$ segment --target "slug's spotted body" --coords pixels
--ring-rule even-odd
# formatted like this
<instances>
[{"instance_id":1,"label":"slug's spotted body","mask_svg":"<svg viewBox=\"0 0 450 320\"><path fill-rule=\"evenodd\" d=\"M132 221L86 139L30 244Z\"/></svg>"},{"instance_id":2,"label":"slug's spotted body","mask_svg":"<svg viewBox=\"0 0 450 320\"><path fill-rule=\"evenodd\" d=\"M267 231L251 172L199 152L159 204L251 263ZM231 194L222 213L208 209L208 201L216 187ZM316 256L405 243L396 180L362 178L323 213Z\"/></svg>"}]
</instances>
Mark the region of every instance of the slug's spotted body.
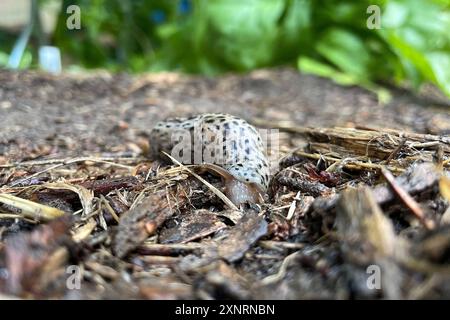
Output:
<instances>
[{"instance_id":1,"label":"slug's spotted body","mask_svg":"<svg viewBox=\"0 0 450 320\"><path fill-rule=\"evenodd\" d=\"M223 168L235 178L243 183L254 184L262 191L266 191L269 181L269 167L263 142L260 135L255 128L244 120L228 114L204 114L188 118L174 118L157 123L150 135L151 157L161 157L161 151L167 152L185 164L191 164L210 163L215 164Z\"/></svg>"}]
</instances>

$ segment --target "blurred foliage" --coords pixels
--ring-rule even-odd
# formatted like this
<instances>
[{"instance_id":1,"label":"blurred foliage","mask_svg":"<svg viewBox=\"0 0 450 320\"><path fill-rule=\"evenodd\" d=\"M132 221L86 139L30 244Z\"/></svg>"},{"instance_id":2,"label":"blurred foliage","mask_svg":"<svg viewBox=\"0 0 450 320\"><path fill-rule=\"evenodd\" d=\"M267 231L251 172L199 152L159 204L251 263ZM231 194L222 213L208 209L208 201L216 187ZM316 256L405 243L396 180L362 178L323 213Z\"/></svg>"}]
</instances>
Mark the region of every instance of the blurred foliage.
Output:
<instances>
[{"instance_id":1,"label":"blurred foliage","mask_svg":"<svg viewBox=\"0 0 450 320\"><path fill-rule=\"evenodd\" d=\"M7 65L9 57L10 49L14 43L16 39L12 34L8 33L4 33L0 32L0 67L5 66ZM20 64L19 68L24 69L28 68L33 65L32 64L32 54L31 50L26 50L23 55Z\"/></svg>"},{"instance_id":2,"label":"blurred foliage","mask_svg":"<svg viewBox=\"0 0 450 320\"><path fill-rule=\"evenodd\" d=\"M113 70L146 71L174 70L191 73L214 75L229 71L243 72L257 68L285 64L295 65L303 72L312 73L331 78L342 84L358 84L382 94L383 90L375 83L409 84L417 89L425 80L434 83L450 96L450 0L211 0L64 0L53 41L73 63L89 67L105 67ZM80 5L82 30L68 30L66 26L67 15L65 8L73 4ZM367 19L372 15L366 11L370 5L378 5L381 9L381 29L371 29L367 28Z\"/></svg>"}]
</instances>

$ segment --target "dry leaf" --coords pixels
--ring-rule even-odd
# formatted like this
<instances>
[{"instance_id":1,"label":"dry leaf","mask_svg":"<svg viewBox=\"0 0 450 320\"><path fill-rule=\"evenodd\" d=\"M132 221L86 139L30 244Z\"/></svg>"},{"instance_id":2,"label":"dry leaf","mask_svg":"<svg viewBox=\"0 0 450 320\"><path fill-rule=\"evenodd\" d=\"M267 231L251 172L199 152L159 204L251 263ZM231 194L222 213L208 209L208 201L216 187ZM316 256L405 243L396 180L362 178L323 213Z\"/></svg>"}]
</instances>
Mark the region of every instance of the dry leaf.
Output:
<instances>
[{"instance_id":1,"label":"dry leaf","mask_svg":"<svg viewBox=\"0 0 450 320\"><path fill-rule=\"evenodd\" d=\"M75 185L64 183L50 183L43 186L46 188L60 190L60 189L73 191L73 192L77 193L80 199L83 209L83 216L87 216L92 213L93 209L93 202L94 196L93 192L80 185Z\"/></svg>"},{"instance_id":2,"label":"dry leaf","mask_svg":"<svg viewBox=\"0 0 450 320\"><path fill-rule=\"evenodd\" d=\"M73 233L72 238L75 242L79 242L85 239L90 235L97 225L97 224L94 218L90 218L85 224L78 228L77 228L75 232Z\"/></svg>"}]
</instances>

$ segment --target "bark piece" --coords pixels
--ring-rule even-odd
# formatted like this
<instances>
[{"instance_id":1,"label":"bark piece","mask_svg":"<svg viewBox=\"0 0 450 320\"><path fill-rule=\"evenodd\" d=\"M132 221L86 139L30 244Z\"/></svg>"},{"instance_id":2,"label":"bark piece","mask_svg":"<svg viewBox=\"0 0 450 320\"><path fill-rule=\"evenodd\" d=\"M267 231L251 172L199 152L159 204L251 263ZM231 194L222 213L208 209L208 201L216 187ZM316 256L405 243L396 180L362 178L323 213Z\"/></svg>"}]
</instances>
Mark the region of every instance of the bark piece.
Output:
<instances>
[{"instance_id":1,"label":"bark piece","mask_svg":"<svg viewBox=\"0 0 450 320\"><path fill-rule=\"evenodd\" d=\"M128 253L136 248L151 235L155 233L158 228L169 218L173 215L177 208L181 207L186 203L186 193L173 191L175 193L172 197L170 189L163 189L147 196L142 202L131 209L122 216L119 223L117 232L113 240L112 247L113 252L117 257L121 258L125 257Z\"/></svg>"},{"instance_id":2,"label":"bark piece","mask_svg":"<svg viewBox=\"0 0 450 320\"><path fill-rule=\"evenodd\" d=\"M183 217L181 223L172 228L162 231L159 237L160 242L164 244L171 243L184 243L205 237L226 227L224 223L220 221L216 215L206 210L198 210L188 214Z\"/></svg>"},{"instance_id":3,"label":"bark piece","mask_svg":"<svg viewBox=\"0 0 450 320\"><path fill-rule=\"evenodd\" d=\"M72 216L65 216L56 219L45 225L40 226L30 233L21 233L7 238L5 247L6 267L10 274L7 284L7 288L9 293L17 295L21 295L25 292L36 289L43 277L49 277L48 273L52 272L54 268L49 267L64 263L68 256L64 244L71 243L69 231L72 221ZM62 252L61 249L66 253L58 254Z\"/></svg>"},{"instance_id":4,"label":"bark piece","mask_svg":"<svg viewBox=\"0 0 450 320\"><path fill-rule=\"evenodd\" d=\"M260 216L254 213L249 212L237 223L235 227L229 229L227 235L226 239L218 243L218 255L229 262L234 262L242 258L248 250L257 240L268 232L268 225L263 216Z\"/></svg>"}]
</instances>

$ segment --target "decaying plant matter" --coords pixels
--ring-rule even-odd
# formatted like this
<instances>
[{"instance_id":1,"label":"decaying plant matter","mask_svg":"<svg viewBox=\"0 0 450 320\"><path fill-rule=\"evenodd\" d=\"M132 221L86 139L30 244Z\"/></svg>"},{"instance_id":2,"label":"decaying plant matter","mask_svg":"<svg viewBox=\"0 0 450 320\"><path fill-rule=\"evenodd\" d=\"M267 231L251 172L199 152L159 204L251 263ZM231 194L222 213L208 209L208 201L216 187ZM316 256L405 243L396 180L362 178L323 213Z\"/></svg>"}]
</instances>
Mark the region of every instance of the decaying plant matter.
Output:
<instances>
[{"instance_id":1,"label":"decaying plant matter","mask_svg":"<svg viewBox=\"0 0 450 320\"><path fill-rule=\"evenodd\" d=\"M74 160L9 163L3 164L3 175L10 176L1 189L0 269L9 276L0 279L0 289L6 295L24 297L88 298L92 297L151 298L281 298L428 298L450 296L449 225L449 176L450 142L447 137L403 133L398 131L343 128L283 128L305 137L307 144L286 153L272 178L268 197L262 206L229 207L229 203L217 196L223 188L221 180L207 173L200 177L187 167L177 164L160 168L141 158L111 158L106 161L94 157ZM368 266L377 266L382 272L380 291L366 287ZM75 291L68 289L66 269L75 265L79 270L80 289ZM13 178L18 169L24 172L17 178ZM45 181L35 180L46 175Z\"/></svg>"},{"instance_id":2,"label":"decaying plant matter","mask_svg":"<svg viewBox=\"0 0 450 320\"><path fill-rule=\"evenodd\" d=\"M449 115L447 109L410 99L402 93L386 106L379 106L373 96L357 88L344 88L287 70L272 71L262 70L251 74L212 79L166 74L139 77L100 75L81 78L0 71L0 118L5 120L0 131L0 298L116 299L199 299L222 298L247 299L290 299L313 298L349 299L384 298L411 299L450 298L450 177ZM197 114L203 112L225 112L238 115L258 127L279 129L279 155L273 158L270 184L263 204L236 206L225 197L223 179L197 167L177 164L163 165L144 156L151 147L148 132L153 123L169 117ZM378 280L369 277L379 271L381 276Z\"/></svg>"}]
</instances>

